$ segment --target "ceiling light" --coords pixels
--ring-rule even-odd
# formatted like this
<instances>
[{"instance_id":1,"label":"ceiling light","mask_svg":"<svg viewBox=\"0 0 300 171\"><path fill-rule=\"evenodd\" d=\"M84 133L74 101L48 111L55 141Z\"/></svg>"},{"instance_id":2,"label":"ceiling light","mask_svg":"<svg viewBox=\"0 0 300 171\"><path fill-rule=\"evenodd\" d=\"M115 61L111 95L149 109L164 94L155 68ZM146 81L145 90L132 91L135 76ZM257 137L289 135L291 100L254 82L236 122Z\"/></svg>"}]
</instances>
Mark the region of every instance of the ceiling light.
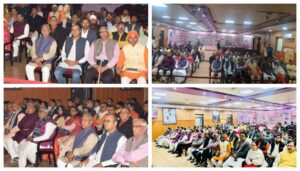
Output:
<instances>
[{"instance_id":1,"label":"ceiling light","mask_svg":"<svg viewBox=\"0 0 300 171\"><path fill-rule=\"evenodd\" d=\"M234 24L236 22L233 20L225 20L225 23L230 24Z\"/></svg>"},{"instance_id":2,"label":"ceiling light","mask_svg":"<svg viewBox=\"0 0 300 171\"><path fill-rule=\"evenodd\" d=\"M201 8L197 8L198 11L201 11Z\"/></svg>"},{"instance_id":3,"label":"ceiling light","mask_svg":"<svg viewBox=\"0 0 300 171\"><path fill-rule=\"evenodd\" d=\"M180 24L184 23L181 21L175 21L176 23Z\"/></svg>"},{"instance_id":4,"label":"ceiling light","mask_svg":"<svg viewBox=\"0 0 300 171\"><path fill-rule=\"evenodd\" d=\"M165 93L155 92L154 95L159 96L167 96L167 94Z\"/></svg>"},{"instance_id":5,"label":"ceiling light","mask_svg":"<svg viewBox=\"0 0 300 171\"><path fill-rule=\"evenodd\" d=\"M270 29L267 31L272 32L272 30Z\"/></svg>"},{"instance_id":6,"label":"ceiling light","mask_svg":"<svg viewBox=\"0 0 300 171\"><path fill-rule=\"evenodd\" d=\"M244 21L244 25L251 25L253 23L250 21Z\"/></svg>"},{"instance_id":7,"label":"ceiling light","mask_svg":"<svg viewBox=\"0 0 300 171\"><path fill-rule=\"evenodd\" d=\"M188 20L188 18L186 17L178 17L178 19L183 20Z\"/></svg>"},{"instance_id":8,"label":"ceiling light","mask_svg":"<svg viewBox=\"0 0 300 171\"><path fill-rule=\"evenodd\" d=\"M287 30L287 27L284 27L281 29L286 30Z\"/></svg>"},{"instance_id":9,"label":"ceiling light","mask_svg":"<svg viewBox=\"0 0 300 171\"><path fill-rule=\"evenodd\" d=\"M163 18L169 19L171 17L169 16L163 16Z\"/></svg>"},{"instance_id":10,"label":"ceiling light","mask_svg":"<svg viewBox=\"0 0 300 171\"><path fill-rule=\"evenodd\" d=\"M168 6L164 4L153 4L153 6L158 7L162 7L166 8Z\"/></svg>"},{"instance_id":11,"label":"ceiling light","mask_svg":"<svg viewBox=\"0 0 300 171\"><path fill-rule=\"evenodd\" d=\"M190 22L191 25L196 25L196 22Z\"/></svg>"}]
</instances>

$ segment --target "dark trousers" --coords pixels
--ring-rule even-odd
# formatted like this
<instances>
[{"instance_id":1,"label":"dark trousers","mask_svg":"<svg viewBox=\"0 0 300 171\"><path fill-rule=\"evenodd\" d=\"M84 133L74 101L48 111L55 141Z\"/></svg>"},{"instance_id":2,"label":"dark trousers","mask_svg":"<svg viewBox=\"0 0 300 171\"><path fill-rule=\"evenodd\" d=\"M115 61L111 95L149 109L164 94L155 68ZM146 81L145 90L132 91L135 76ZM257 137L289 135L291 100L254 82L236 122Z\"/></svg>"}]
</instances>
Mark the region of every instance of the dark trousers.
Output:
<instances>
[{"instance_id":1,"label":"dark trousers","mask_svg":"<svg viewBox=\"0 0 300 171\"><path fill-rule=\"evenodd\" d=\"M86 83L93 83L95 79L97 80L98 71L93 67L94 68L91 68L87 70L86 69L85 78ZM107 70L103 73L102 73L100 78L103 83L113 83L113 71L110 69Z\"/></svg>"},{"instance_id":2,"label":"dark trousers","mask_svg":"<svg viewBox=\"0 0 300 171\"><path fill-rule=\"evenodd\" d=\"M183 150L187 150L187 147L188 149L191 145L191 143L187 144L178 144L176 151L177 154L181 155L183 152Z\"/></svg>"}]
</instances>

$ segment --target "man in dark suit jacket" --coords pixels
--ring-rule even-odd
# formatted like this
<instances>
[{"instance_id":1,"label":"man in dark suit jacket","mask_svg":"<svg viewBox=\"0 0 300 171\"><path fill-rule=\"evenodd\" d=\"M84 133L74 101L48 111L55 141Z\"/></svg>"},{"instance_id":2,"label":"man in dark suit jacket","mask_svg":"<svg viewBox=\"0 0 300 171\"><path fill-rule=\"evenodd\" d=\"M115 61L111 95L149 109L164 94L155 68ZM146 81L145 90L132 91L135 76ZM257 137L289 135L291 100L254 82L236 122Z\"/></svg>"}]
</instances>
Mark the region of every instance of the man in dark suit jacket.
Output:
<instances>
[{"instance_id":1,"label":"man in dark suit jacket","mask_svg":"<svg viewBox=\"0 0 300 171\"><path fill-rule=\"evenodd\" d=\"M250 149L250 144L247 140L246 141L247 137L246 133L242 132L240 135L240 140L233 148L231 156L223 163L223 167L242 167L242 164L246 157L248 152Z\"/></svg>"},{"instance_id":2,"label":"man in dark suit jacket","mask_svg":"<svg viewBox=\"0 0 300 171\"><path fill-rule=\"evenodd\" d=\"M98 35L97 33L98 29L97 32L95 29L91 29L90 26L90 22L88 18L83 18L81 22L82 29L81 30L81 37L87 39L90 45L91 45L94 40L98 39Z\"/></svg>"}]
</instances>

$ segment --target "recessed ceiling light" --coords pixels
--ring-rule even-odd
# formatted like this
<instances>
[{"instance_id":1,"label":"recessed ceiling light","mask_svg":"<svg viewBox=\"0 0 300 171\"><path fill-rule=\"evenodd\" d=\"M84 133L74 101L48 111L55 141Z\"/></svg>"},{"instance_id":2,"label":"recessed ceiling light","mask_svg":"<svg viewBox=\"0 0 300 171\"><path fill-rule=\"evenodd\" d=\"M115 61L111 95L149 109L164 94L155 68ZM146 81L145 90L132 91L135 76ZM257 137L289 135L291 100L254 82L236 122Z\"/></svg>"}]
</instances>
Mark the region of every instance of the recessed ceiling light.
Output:
<instances>
[{"instance_id":1,"label":"recessed ceiling light","mask_svg":"<svg viewBox=\"0 0 300 171\"><path fill-rule=\"evenodd\" d=\"M272 30L270 29L267 31L272 32Z\"/></svg>"},{"instance_id":2,"label":"recessed ceiling light","mask_svg":"<svg viewBox=\"0 0 300 171\"><path fill-rule=\"evenodd\" d=\"M234 20L225 20L225 23L232 24L236 23L235 22Z\"/></svg>"},{"instance_id":3,"label":"recessed ceiling light","mask_svg":"<svg viewBox=\"0 0 300 171\"><path fill-rule=\"evenodd\" d=\"M188 20L188 18L186 17L178 17L178 19L183 20Z\"/></svg>"},{"instance_id":4,"label":"recessed ceiling light","mask_svg":"<svg viewBox=\"0 0 300 171\"><path fill-rule=\"evenodd\" d=\"M196 25L196 22L190 22L191 25Z\"/></svg>"},{"instance_id":5,"label":"recessed ceiling light","mask_svg":"<svg viewBox=\"0 0 300 171\"><path fill-rule=\"evenodd\" d=\"M153 6L158 7L167 7L167 5L163 4L153 4Z\"/></svg>"},{"instance_id":6,"label":"recessed ceiling light","mask_svg":"<svg viewBox=\"0 0 300 171\"><path fill-rule=\"evenodd\" d=\"M175 21L176 23L180 24L184 23L181 21Z\"/></svg>"},{"instance_id":7,"label":"recessed ceiling light","mask_svg":"<svg viewBox=\"0 0 300 171\"><path fill-rule=\"evenodd\" d=\"M167 96L167 94L165 93L155 92L154 95L159 96Z\"/></svg>"},{"instance_id":8,"label":"recessed ceiling light","mask_svg":"<svg viewBox=\"0 0 300 171\"><path fill-rule=\"evenodd\" d=\"M284 27L281 29L286 30L287 30L287 27Z\"/></svg>"},{"instance_id":9,"label":"recessed ceiling light","mask_svg":"<svg viewBox=\"0 0 300 171\"><path fill-rule=\"evenodd\" d=\"M251 25L253 23L250 21L244 21L244 25Z\"/></svg>"},{"instance_id":10,"label":"recessed ceiling light","mask_svg":"<svg viewBox=\"0 0 300 171\"><path fill-rule=\"evenodd\" d=\"M163 16L163 18L169 19L171 17L169 16Z\"/></svg>"}]
</instances>

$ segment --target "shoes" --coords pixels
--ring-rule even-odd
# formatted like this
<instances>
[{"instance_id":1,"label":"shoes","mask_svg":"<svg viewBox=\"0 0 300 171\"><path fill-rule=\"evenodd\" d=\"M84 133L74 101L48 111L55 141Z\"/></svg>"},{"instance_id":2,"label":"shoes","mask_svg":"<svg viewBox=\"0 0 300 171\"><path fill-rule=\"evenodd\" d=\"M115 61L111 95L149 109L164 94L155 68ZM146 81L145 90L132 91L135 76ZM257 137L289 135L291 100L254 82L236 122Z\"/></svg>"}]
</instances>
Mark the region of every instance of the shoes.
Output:
<instances>
[{"instance_id":1,"label":"shoes","mask_svg":"<svg viewBox=\"0 0 300 171\"><path fill-rule=\"evenodd\" d=\"M177 157L181 157L181 155L179 153L176 157L179 158Z\"/></svg>"}]
</instances>

